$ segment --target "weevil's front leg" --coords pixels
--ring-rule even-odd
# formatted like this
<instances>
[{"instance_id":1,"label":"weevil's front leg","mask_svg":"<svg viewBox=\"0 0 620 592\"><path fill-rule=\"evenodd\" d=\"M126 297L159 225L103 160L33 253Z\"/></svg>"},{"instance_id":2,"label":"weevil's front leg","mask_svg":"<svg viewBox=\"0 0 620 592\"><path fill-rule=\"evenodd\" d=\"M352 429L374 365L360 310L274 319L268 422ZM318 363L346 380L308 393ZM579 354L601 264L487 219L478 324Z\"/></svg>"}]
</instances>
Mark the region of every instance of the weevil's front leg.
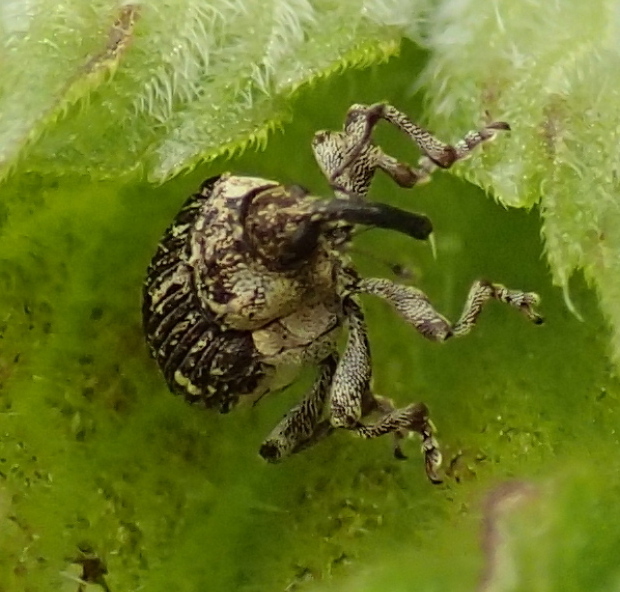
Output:
<instances>
[{"instance_id":1,"label":"weevil's front leg","mask_svg":"<svg viewBox=\"0 0 620 592\"><path fill-rule=\"evenodd\" d=\"M316 142L312 145L317 158L332 185L338 189L340 177L345 177L345 183L350 178L354 181L360 177L371 175L375 168L380 168L392 177L395 182L404 187L411 187L419 182L427 180L429 176L437 167L448 168L458 161L469 157L476 146L495 137L498 131L510 130L509 124L502 122L494 122L481 129L468 132L460 141L453 145L444 143L424 128L415 123L405 114L386 102L370 105L353 105L347 113L344 131L339 139L341 153L331 166L322 166L326 151L317 150ZM390 123L408 135L418 146L424 155L420 160L417 168L399 162L372 145L371 138L374 127L382 119ZM326 132L321 132L317 136L324 137ZM332 141L331 154L335 152Z\"/></svg>"},{"instance_id":2,"label":"weevil's front leg","mask_svg":"<svg viewBox=\"0 0 620 592\"><path fill-rule=\"evenodd\" d=\"M322 420L325 404L337 365L337 354L332 354L320 364L319 374L312 388L300 403L291 409L276 426L261 446L259 453L266 460L270 462L276 462L287 456L298 452L316 443L331 433L333 429L328 420Z\"/></svg>"},{"instance_id":3,"label":"weevil's front leg","mask_svg":"<svg viewBox=\"0 0 620 592\"><path fill-rule=\"evenodd\" d=\"M485 281L479 280L472 285L459 320L453 324L435 310L424 293L416 288L397 284L385 279L359 279L356 291L375 295L389 302L406 321L412 325L424 336L434 341L443 341L452 336L463 336L471 331L485 303L492 299L505 303L522 312L528 319L536 324L540 324L544 321L534 308L540 302L536 293L508 289L502 285Z\"/></svg>"},{"instance_id":4,"label":"weevil's front leg","mask_svg":"<svg viewBox=\"0 0 620 592\"><path fill-rule=\"evenodd\" d=\"M460 141L453 145L447 144L438 139L428 131L415 123L405 114L389 104L380 104L372 107L379 110L382 118L392 124L405 133L415 142L429 160L440 168L448 168L458 161L468 158L476 147L482 143L494 139L498 131L508 131L511 127L505 122L493 122L481 129L469 131Z\"/></svg>"},{"instance_id":5,"label":"weevil's front leg","mask_svg":"<svg viewBox=\"0 0 620 592\"><path fill-rule=\"evenodd\" d=\"M370 388L371 366L366 326L361 308L351 299L347 299L346 306L349 334L345 350L334 375L329 401L330 405L330 420L332 425L354 431L364 438L372 438L391 433L395 438L394 453L397 458L405 458L400 447L400 440L410 432L416 432L422 437L427 477L434 483L440 482L437 471L441 463L441 456L434 435L433 427L429 419L426 405L419 403L410 405L402 409L398 409L386 398L374 396ZM379 411L380 417L376 422L365 424L360 420Z\"/></svg>"}]
</instances>

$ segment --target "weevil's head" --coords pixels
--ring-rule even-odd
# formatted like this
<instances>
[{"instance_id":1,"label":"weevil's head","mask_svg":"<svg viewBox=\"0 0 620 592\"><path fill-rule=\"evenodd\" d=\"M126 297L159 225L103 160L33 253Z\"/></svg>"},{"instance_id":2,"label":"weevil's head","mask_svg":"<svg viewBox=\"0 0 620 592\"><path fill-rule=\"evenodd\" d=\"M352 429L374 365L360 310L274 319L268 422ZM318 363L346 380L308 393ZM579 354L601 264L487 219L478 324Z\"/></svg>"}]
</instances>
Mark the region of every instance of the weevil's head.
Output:
<instances>
[{"instance_id":1,"label":"weevil's head","mask_svg":"<svg viewBox=\"0 0 620 592\"><path fill-rule=\"evenodd\" d=\"M330 224L317 218L315 211L319 198L310 196L306 190L298 186L279 186L269 187L251 197L245 207L242 216L245 238L266 267L273 271L293 270L313 259L321 246L328 246L326 240L334 223Z\"/></svg>"},{"instance_id":2,"label":"weevil's head","mask_svg":"<svg viewBox=\"0 0 620 592\"><path fill-rule=\"evenodd\" d=\"M327 252L339 250L351 241L355 227L359 225L379 226L400 231L420 239L426 238L431 229L429 218L381 204L375 204L353 197L326 199L311 195L302 187L278 185L264 188L248 198L242 213L242 221L246 240L263 263L272 271L294 270L311 261L324 258Z\"/></svg>"},{"instance_id":3,"label":"weevil's head","mask_svg":"<svg viewBox=\"0 0 620 592\"><path fill-rule=\"evenodd\" d=\"M249 197L243 210L242 221L246 240L269 269L276 271L297 268L314 258L319 253L351 239L352 230L356 225L373 226L401 232L419 240L426 240L432 232L432 222L425 216L381 203L369 202L363 199L351 197L327 200L312 196L298 186L288 187L280 185L266 188Z\"/></svg>"}]
</instances>

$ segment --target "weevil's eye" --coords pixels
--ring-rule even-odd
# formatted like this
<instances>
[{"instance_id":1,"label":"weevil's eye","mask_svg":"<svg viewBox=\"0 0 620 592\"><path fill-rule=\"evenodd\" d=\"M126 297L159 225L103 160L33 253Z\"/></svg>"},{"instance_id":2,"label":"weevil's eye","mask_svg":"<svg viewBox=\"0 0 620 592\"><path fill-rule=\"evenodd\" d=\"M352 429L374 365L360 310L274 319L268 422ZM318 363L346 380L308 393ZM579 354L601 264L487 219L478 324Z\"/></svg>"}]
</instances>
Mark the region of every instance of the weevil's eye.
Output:
<instances>
[{"instance_id":1,"label":"weevil's eye","mask_svg":"<svg viewBox=\"0 0 620 592\"><path fill-rule=\"evenodd\" d=\"M352 226L348 223L344 222L338 222L323 229L323 233L329 245L333 248L341 247L350 243L352 238L352 235L354 231Z\"/></svg>"},{"instance_id":2,"label":"weevil's eye","mask_svg":"<svg viewBox=\"0 0 620 592\"><path fill-rule=\"evenodd\" d=\"M320 225L304 219L299 225L290 239L285 252L281 255L280 260L281 264L285 267L292 267L311 257L317 247L320 231Z\"/></svg>"}]
</instances>

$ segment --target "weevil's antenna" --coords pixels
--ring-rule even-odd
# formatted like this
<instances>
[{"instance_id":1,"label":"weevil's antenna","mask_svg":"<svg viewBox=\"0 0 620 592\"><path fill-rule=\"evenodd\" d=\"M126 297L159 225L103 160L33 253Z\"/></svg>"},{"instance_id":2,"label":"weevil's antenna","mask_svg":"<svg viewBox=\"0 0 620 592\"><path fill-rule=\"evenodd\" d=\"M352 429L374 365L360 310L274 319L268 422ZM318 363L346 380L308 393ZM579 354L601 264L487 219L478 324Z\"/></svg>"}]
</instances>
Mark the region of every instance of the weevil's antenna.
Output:
<instances>
[{"instance_id":1,"label":"weevil's antenna","mask_svg":"<svg viewBox=\"0 0 620 592\"><path fill-rule=\"evenodd\" d=\"M431 232L427 238L428 243L431 249L432 256L435 261L437 260L437 251L435 237L434 233Z\"/></svg>"}]
</instances>

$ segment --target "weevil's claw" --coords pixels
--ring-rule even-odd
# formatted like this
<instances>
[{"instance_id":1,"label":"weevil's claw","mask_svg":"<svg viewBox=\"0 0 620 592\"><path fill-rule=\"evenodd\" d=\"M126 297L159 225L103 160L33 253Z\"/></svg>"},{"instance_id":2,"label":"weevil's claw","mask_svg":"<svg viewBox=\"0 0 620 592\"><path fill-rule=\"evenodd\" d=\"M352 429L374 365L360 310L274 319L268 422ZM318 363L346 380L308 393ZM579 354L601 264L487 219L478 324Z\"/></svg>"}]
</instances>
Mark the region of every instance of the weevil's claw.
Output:
<instances>
[{"instance_id":1,"label":"weevil's claw","mask_svg":"<svg viewBox=\"0 0 620 592\"><path fill-rule=\"evenodd\" d=\"M522 311L528 319L536 325L540 325L544 323L544 319L541 315L537 313L534 307L540 303L540 298L537 293L530 292L526 293L522 296L521 309Z\"/></svg>"},{"instance_id":2,"label":"weevil's claw","mask_svg":"<svg viewBox=\"0 0 620 592\"><path fill-rule=\"evenodd\" d=\"M531 319L533 323L537 325L541 325L545 322L543 317L533 311L528 315L530 319Z\"/></svg>"},{"instance_id":3,"label":"weevil's claw","mask_svg":"<svg viewBox=\"0 0 620 592\"><path fill-rule=\"evenodd\" d=\"M429 450L425 450L425 468L428 479L434 484L440 484L444 481L439 475L438 470L442 463L442 456L437 447Z\"/></svg>"}]
</instances>

